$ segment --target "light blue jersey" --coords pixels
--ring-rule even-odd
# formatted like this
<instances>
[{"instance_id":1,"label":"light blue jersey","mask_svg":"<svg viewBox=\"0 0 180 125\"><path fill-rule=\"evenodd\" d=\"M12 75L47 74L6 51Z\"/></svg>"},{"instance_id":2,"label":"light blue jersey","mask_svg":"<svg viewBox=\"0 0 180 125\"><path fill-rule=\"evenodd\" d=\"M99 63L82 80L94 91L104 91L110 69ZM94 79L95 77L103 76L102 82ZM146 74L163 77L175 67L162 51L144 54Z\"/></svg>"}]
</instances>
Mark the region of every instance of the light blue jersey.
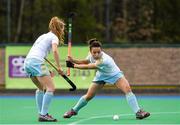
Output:
<instances>
[{"instance_id":1,"label":"light blue jersey","mask_svg":"<svg viewBox=\"0 0 180 125\"><path fill-rule=\"evenodd\" d=\"M54 43L58 45L59 44L59 40L57 36L53 33L52 32L48 32L48 33L42 35L38 37L38 38L33 45L28 54L26 57L27 58L35 58L39 60L44 61L44 59L50 52L52 48L52 44Z\"/></svg>"},{"instance_id":2,"label":"light blue jersey","mask_svg":"<svg viewBox=\"0 0 180 125\"><path fill-rule=\"evenodd\" d=\"M24 68L26 72L29 77L38 76L45 76L50 75L49 71L47 67L44 62L44 59L52 49L52 44L54 44L54 43L58 45L59 44L59 40L57 36L53 33L52 32L48 32L48 33L42 35L37 38L39 39L37 39L26 57L24 64Z\"/></svg>"},{"instance_id":3,"label":"light blue jersey","mask_svg":"<svg viewBox=\"0 0 180 125\"><path fill-rule=\"evenodd\" d=\"M96 76L94 77L93 81L97 83L100 81L101 82L113 84L120 78L124 76L123 73L115 63L113 59L108 55L106 53L102 52L102 55L100 59L99 60L95 60L91 54L88 55L86 59L89 60L90 63L96 63L98 61Z\"/></svg>"}]
</instances>

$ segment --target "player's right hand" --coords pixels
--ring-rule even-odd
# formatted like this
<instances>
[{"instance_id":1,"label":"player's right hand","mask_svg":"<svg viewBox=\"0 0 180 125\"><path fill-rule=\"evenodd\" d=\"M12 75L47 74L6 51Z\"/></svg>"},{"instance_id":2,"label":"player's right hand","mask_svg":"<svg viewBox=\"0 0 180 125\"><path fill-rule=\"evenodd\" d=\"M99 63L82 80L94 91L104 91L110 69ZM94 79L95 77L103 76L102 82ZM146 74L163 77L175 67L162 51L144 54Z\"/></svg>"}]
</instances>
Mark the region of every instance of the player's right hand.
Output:
<instances>
[{"instance_id":1,"label":"player's right hand","mask_svg":"<svg viewBox=\"0 0 180 125\"><path fill-rule=\"evenodd\" d=\"M58 74L63 75L64 75L64 73L62 69L60 68L58 68Z\"/></svg>"},{"instance_id":2,"label":"player's right hand","mask_svg":"<svg viewBox=\"0 0 180 125\"><path fill-rule=\"evenodd\" d=\"M51 77L54 77L55 75L56 74L52 71L49 71Z\"/></svg>"}]
</instances>

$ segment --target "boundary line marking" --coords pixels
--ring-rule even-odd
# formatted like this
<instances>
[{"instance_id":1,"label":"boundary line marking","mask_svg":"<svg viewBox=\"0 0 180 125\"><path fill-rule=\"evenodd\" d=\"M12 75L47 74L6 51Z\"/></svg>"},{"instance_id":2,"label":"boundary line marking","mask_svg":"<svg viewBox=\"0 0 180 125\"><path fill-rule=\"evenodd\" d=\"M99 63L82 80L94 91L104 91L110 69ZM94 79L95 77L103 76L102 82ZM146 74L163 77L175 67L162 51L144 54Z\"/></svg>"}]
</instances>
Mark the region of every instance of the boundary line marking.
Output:
<instances>
[{"instance_id":1,"label":"boundary line marking","mask_svg":"<svg viewBox=\"0 0 180 125\"><path fill-rule=\"evenodd\" d=\"M82 122L94 119L104 118L111 117L114 115L110 114L112 115L106 115L96 116L92 116L92 117L80 120L67 124L68 125L76 125ZM165 115L168 114L180 114L180 112L154 112L156 113L151 113L152 115L165 114ZM135 114L121 114L119 115L120 117L125 116L130 116ZM97 124L92 124L95 125L99 125ZM133 125L135 124L130 124ZM152 124L147 124L150 125ZM107 123L106 125L108 125ZM153 125L155 125L154 123Z\"/></svg>"}]
</instances>

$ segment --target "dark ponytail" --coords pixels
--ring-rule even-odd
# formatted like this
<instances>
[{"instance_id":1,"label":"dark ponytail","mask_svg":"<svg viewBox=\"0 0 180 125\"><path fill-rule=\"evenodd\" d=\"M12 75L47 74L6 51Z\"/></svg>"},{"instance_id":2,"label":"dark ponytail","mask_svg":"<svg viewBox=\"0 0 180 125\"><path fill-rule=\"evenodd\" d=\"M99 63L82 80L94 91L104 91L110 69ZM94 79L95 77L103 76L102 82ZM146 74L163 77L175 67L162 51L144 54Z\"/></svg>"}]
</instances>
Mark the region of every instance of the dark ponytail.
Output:
<instances>
[{"instance_id":1,"label":"dark ponytail","mask_svg":"<svg viewBox=\"0 0 180 125\"><path fill-rule=\"evenodd\" d=\"M95 38L88 40L88 42L90 50L94 47L98 47L102 48L102 45L100 41L99 41Z\"/></svg>"}]
</instances>

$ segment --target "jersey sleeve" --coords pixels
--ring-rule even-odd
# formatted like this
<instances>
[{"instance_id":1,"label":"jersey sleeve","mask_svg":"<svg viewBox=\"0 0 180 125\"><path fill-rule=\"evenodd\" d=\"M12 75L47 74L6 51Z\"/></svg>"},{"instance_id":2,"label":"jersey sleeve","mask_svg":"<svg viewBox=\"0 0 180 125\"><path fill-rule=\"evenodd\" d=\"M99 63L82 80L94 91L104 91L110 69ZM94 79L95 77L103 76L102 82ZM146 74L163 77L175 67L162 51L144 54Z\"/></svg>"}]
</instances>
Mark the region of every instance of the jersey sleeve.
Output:
<instances>
[{"instance_id":1,"label":"jersey sleeve","mask_svg":"<svg viewBox=\"0 0 180 125\"><path fill-rule=\"evenodd\" d=\"M54 44L54 43L58 45L59 45L59 41L58 37L54 35L52 39L52 44Z\"/></svg>"},{"instance_id":2,"label":"jersey sleeve","mask_svg":"<svg viewBox=\"0 0 180 125\"><path fill-rule=\"evenodd\" d=\"M95 61L96 65L97 68L102 70L102 68L103 70L106 65L106 61L102 59L100 59L96 61L96 63Z\"/></svg>"}]
</instances>

